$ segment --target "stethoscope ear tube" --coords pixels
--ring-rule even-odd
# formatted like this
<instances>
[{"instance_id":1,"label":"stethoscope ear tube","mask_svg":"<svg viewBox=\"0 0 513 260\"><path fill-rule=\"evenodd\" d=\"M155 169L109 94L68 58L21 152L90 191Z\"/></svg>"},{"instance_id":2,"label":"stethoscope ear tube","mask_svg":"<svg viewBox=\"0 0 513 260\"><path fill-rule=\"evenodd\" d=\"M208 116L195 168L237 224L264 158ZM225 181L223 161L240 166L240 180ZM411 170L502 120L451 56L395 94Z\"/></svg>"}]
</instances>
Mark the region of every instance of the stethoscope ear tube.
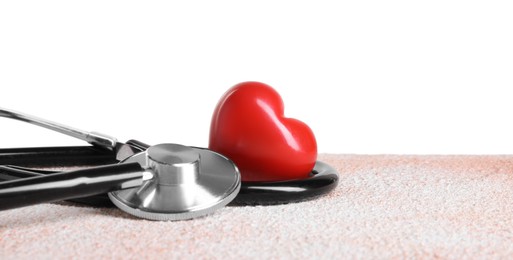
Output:
<instances>
[{"instance_id":1,"label":"stethoscope ear tube","mask_svg":"<svg viewBox=\"0 0 513 260\"><path fill-rule=\"evenodd\" d=\"M0 210L4 210L22 207L42 203L53 202L95 195L122 189L137 187L142 185L143 181L152 177L151 173L144 169L137 163L127 163L123 164L110 165L79 170L68 172L58 173L45 176L33 177L10 181L0 182Z\"/></svg>"},{"instance_id":2,"label":"stethoscope ear tube","mask_svg":"<svg viewBox=\"0 0 513 260\"><path fill-rule=\"evenodd\" d=\"M38 168L51 168L82 167L91 167L118 163L115 152L104 148L93 146L65 146L61 147L40 147L18 148L4 148L0 149L0 165L14 165L23 167Z\"/></svg>"},{"instance_id":3,"label":"stethoscope ear tube","mask_svg":"<svg viewBox=\"0 0 513 260\"><path fill-rule=\"evenodd\" d=\"M277 182L251 182L243 183L240 191L233 203L237 205L273 205L290 203L311 200L328 193L337 186L339 178L337 171L329 165L321 161L317 161L310 177L306 179L301 179Z\"/></svg>"},{"instance_id":4,"label":"stethoscope ear tube","mask_svg":"<svg viewBox=\"0 0 513 260\"><path fill-rule=\"evenodd\" d=\"M0 165L14 165L26 168L35 168L42 169L49 168L53 169L57 168L76 167L92 167L118 163L120 161L134 154L145 151L151 146L136 140L128 140L125 145L119 143L120 151L114 151L96 146L72 146L50 147L9 148L0 148ZM34 169L29 170L34 172Z\"/></svg>"}]
</instances>

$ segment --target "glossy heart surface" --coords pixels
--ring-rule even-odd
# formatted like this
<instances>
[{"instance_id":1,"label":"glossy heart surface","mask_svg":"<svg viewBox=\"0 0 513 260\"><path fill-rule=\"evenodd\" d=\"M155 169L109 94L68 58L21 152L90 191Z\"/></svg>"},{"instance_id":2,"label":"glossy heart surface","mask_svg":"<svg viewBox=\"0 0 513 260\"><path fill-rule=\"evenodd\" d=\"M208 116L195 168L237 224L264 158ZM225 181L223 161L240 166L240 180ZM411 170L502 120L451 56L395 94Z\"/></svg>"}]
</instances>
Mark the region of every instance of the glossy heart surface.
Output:
<instances>
[{"instance_id":1,"label":"glossy heart surface","mask_svg":"<svg viewBox=\"0 0 513 260\"><path fill-rule=\"evenodd\" d=\"M224 94L217 105L213 114L210 131L209 148L230 158L240 170L243 182L251 182L282 181L308 178L314 166L317 156L317 144L312 130L304 123L296 119L284 117L284 104L279 94L271 87L265 84L257 82L244 82L233 87Z\"/></svg>"}]
</instances>

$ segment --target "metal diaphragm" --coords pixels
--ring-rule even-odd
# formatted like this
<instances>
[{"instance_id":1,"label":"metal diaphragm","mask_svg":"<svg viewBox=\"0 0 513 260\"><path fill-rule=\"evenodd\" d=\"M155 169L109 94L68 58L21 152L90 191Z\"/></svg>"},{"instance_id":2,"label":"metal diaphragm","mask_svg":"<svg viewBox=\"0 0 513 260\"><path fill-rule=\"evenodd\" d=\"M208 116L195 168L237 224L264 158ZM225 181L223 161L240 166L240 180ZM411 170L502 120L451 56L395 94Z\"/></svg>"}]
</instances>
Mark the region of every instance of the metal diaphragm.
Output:
<instances>
[{"instance_id":1,"label":"metal diaphragm","mask_svg":"<svg viewBox=\"0 0 513 260\"><path fill-rule=\"evenodd\" d=\"M109 196L113 203L122 210L138 217L153 220L185 220L207 215L226 205L235 198L241 188L241 179L239 171L232 161L222 155L207 149L190 147L174 144L160 144L151 147L147 150L126 159L121 163L137 162L144 168L150 169L154 174L153 178L146 181L139 187L110 192Z\"/></svg>"}]
</instances>

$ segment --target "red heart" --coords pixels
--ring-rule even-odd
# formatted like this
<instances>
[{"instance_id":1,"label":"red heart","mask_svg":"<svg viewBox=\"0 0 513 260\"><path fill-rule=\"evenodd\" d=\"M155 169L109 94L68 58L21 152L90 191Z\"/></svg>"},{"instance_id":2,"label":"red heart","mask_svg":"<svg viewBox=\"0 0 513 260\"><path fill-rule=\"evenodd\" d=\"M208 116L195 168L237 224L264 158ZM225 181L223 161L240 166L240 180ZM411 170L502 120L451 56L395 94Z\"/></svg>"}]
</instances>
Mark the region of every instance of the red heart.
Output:
<instances>
[{"instance_id":1,"label":"red heart","mask_svg":"<svg viewBox=\"0 0 513 260\"><path fill-rule=\"evenodd\" d=\"M272 88L265 84L257 82L245 82L237 85L228 90L221 98L214 112L211 124L209 148L230 158L237 166L241 172L242 180L246 182L261 181L278 181L307 178L313 169L317 155L317 147L314 135L310 128L299 120L284 117L284 106L280 95Z\"/></svg>"}]
</instances>

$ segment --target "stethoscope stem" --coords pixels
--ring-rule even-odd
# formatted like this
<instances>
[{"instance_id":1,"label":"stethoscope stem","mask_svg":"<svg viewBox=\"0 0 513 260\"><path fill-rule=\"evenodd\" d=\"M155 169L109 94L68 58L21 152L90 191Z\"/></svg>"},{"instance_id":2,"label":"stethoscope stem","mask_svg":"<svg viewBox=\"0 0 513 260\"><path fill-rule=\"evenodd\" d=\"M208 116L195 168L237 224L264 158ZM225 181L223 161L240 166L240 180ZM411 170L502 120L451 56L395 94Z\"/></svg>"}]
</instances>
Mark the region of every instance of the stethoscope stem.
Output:
<instances>
[{"instance_id":1,"label":"stethoscope stem","mask_svg":"<svg viewBox=\"0 0 513 260\"><path fill-rule=\"evenodd\" d=\"M33 177L10 181L0 182L0 210L12 209L42 203L53 202L95 195L113 191L141 186L145 180L153 178L152 172L144 169L137 163L126 163L92 168L54 174L45 176Z\"/></svg>"},{"instance_id":2,"label":"stethoscope stem","mask_svg":"<svg viewBox=\"0 0 513 260\"><path fill-rule=\"evenodd\" d=\"M12 110L3 108L0 107L0 117L4 117L13 119L25 122L45 128L82 140L90 143L96 145L112 150L116 147L117 143L117 139L113 137L103 134L96 132L89 132L68 126L61 124L48 120L34 116L26 114Z\"/></svg>"}]
</instances>

